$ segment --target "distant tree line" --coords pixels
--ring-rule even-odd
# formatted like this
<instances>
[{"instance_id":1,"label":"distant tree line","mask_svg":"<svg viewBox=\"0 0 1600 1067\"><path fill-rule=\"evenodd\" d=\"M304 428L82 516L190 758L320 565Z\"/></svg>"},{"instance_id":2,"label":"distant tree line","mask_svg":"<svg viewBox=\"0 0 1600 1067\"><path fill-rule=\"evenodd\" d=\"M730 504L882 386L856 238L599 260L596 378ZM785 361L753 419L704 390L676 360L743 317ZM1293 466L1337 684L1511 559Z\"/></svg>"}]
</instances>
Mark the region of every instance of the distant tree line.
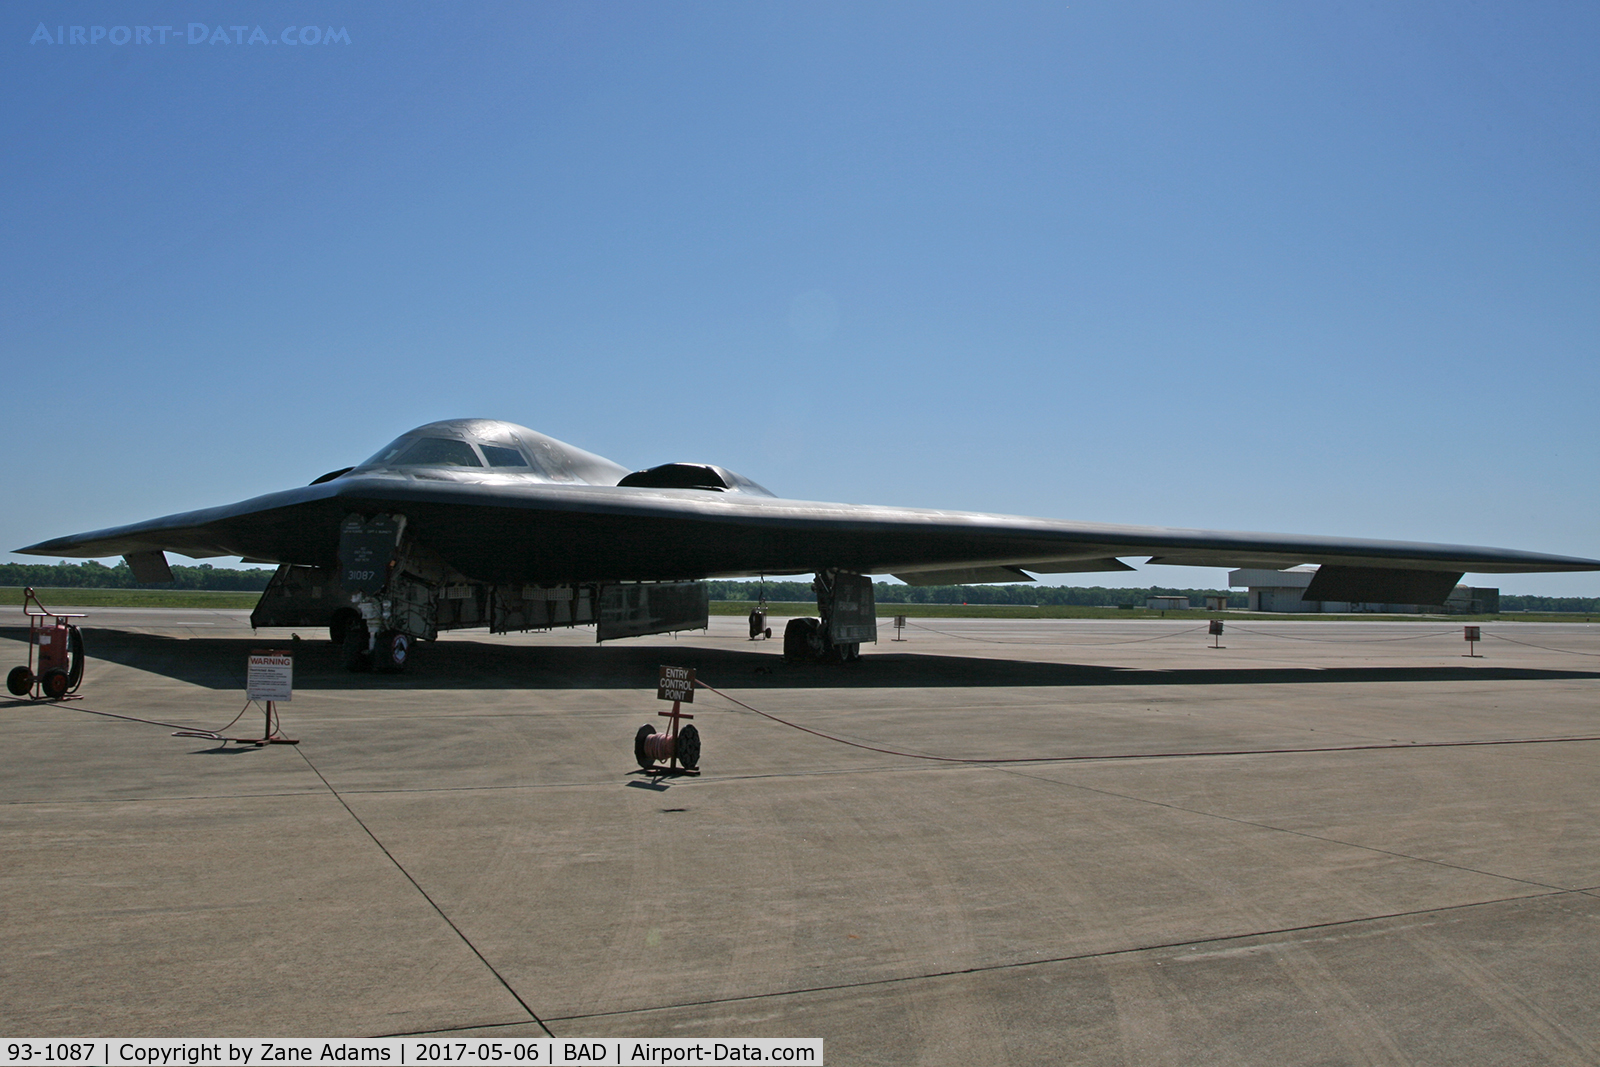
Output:
<instances>
[{"instance_id":1,"label":"distant tree line","mask_svg":"<svg viewBox=\"0 0 1600 1067\"><path fill-rule=\"evenodd\" d=\"M1500 611L1519 611L1559 613L1600 613L1600 598L1525 596L1503 594L1500 598Z\"/></svg>"},{"instance_id":2,"label":"distant tree line","mask_svg":"<svg viewBox=\"0 0 1600 1067\"><path fill-rule=\"evenodd\" d=\"M875 595L877 603L988 604L1100 606L1142 605L1149 596L1189 596L1192 606L1203 607L1206 596L1227 595L1229 608L1247 608L1249 596L1243 591L1159 587L1137 588L1077 587L1017 584L987 585L913 586L876 582ZM265 589L273 570L224 568L202 563L195 566L172 565L172 583L139 584L124 561L111 568L97 561L63 562L52 564L0 564L0 586L52 588L130 588L256 591ZM768 601L802 602L815 600L810 581L774 581L714 580L707 583L712 600L754 600L763 592ZM1600 598L1501 595L1501 611L1600 614Z\"/></svg>"},{"instance_id":3,"label":"distant tree line","mask_svg":"<svg viewBox=\"0 0 1600 1067\"><path fill-rule=\"evenodd\" d=\"M109 589L132 588L233 591L259 591L264 589L274 573L271 569L217 568L208 563L195 566L170 565L174 581L165 583L138 583L125 561L112 568L93 560L79 563L34 564L0 563L0 586L51 588L92 588Z\"/></svg>"}]
</instances>

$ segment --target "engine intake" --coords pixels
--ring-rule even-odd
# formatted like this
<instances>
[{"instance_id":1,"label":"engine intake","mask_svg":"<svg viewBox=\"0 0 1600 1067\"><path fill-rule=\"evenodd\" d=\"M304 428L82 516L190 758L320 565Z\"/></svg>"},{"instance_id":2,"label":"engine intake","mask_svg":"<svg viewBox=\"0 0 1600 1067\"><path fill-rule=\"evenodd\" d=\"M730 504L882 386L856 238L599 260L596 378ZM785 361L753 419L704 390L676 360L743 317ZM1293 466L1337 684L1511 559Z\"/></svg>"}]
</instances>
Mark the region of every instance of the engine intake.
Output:
<instances>
[{"instance_id":1,"label":"engine intake","mask_svg":"<svg viewBox=\"0 0 1600 1067\"><path fill-rule=\"evenodd\" d=\"M767 496L773 495L770 491L747 478L720 466L708 464L675 462L633 472L623 477L617 484L624 487L694 489L718 492L741 492Z\"/></svg>"}]
</instances>

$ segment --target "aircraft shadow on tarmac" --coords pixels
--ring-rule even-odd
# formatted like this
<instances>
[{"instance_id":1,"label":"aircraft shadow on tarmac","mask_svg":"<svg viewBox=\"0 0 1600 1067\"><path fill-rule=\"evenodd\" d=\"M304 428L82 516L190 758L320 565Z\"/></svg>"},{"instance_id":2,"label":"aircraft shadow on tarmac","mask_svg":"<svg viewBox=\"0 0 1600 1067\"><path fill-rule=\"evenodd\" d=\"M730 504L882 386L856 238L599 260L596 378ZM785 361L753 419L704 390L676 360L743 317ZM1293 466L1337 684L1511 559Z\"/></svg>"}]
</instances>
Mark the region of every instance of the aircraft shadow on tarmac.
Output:
<instances>
[{"instance_id":1,"label":"aircraft shadow on tarmac","mask_svg":"<svg viewBox=\"0 0 1600 1067\"><path fill-rule=\"evenodd\" d=\"M1069 664L877 650L846 666L790 665L782 660L777 642L730 648L698 646L688 639L674 647L509 645L460 639L414 646L412 671L397 675L349 673L327 639L302 640L296 648L294 686L306 690L655 689L660 664L693 667L701 680L722 689L1006 687L1011 686L1114 686L1519 680L1600 679L1600 671L1515 668L1482 664L1390 667L1130 669L1090 664ZM217 690L244 690L247 653L262 648L291 648L289 640L258 638L177 638L86 627L87 656L155 673L186 683ZM26 642L26 628L0 626L0 636Z\"/></svg>"}]
</instances>

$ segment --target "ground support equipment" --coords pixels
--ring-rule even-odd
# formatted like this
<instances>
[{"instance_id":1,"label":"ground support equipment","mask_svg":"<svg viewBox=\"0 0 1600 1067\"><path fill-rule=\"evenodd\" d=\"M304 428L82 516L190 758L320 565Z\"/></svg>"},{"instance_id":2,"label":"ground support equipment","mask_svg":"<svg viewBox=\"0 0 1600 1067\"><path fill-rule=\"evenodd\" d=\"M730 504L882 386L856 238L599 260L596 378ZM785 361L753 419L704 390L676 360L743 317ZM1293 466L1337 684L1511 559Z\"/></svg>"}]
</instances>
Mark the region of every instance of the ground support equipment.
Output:
<instances>
[{"instance_id":1,"label":"ground support equipment","mask_svg":"<svg viewBox=\"0 0 1600 1067\"><path fill-rule=\"evenodd\" d=\"M24 592L24 608L30 624L28 665L13 668L8 674L7 689L14 696L57 701L79 698L74 695L81 684L84 667L84 643L79 628L66 620L86 617L81 613L61 613L47 610L30 586Z\"/></svg>"}]
</instances>

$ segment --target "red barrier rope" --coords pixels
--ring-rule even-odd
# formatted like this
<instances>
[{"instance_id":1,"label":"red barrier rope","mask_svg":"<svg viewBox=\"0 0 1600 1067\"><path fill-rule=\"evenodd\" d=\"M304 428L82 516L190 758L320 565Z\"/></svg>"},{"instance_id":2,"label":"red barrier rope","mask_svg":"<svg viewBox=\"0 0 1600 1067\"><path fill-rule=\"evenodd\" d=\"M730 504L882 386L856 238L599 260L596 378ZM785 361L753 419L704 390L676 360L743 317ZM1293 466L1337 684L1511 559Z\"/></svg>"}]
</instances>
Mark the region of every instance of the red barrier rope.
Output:
<instances>
[{"instance_id":1,"label":"red barrier rope","mask_svg":"<svg viewBox=\"0 0 1600 1067\"><path fill-rule=\"evenodd\" d=\"M1494 633L1488 633L1484 636L1524 646L1561 653L1596 658L1600 658L1600 654L1561 649L1550 646L1536 644L1502 636Z\"/></svg>"},{"instance_id":2,"label":"red barrier rope","mask_svg":"<svg viewBox=\"0 0 1600 1067\"><path fill-rule=\"evenodd\" d=\"M1600 741L1600 735L1473 740L1460 741L1369 744L1261 749L1244 749L1121 754L994 758L974 757L953 757L901 751L857 742L806 727L760 710L696 678L695 684L761 717L811 735L847 746L898 757L950 763L973 764L996 764L1090 762L1143 759L1159 759L1277 754L1304 754L1405 749L1420 749Z\"/></svg>"},{"instance_id":3,"label":"red barrier rope","mask_svg":"<svg viewBox=\"0 0 1600 1067\"><path fill-rule=\"evenodd\" d=\"M185 732L186 736L195 736L207 739L226 740L220 736L221 731L231 728L255 702L248 699L235 718L227 724L214 730L200 730L187 726L115 713L95 710L78 703L71 704L73 710L104 717L109 717L142 724L153 725Z\"/></svg>"}]
</instances>

